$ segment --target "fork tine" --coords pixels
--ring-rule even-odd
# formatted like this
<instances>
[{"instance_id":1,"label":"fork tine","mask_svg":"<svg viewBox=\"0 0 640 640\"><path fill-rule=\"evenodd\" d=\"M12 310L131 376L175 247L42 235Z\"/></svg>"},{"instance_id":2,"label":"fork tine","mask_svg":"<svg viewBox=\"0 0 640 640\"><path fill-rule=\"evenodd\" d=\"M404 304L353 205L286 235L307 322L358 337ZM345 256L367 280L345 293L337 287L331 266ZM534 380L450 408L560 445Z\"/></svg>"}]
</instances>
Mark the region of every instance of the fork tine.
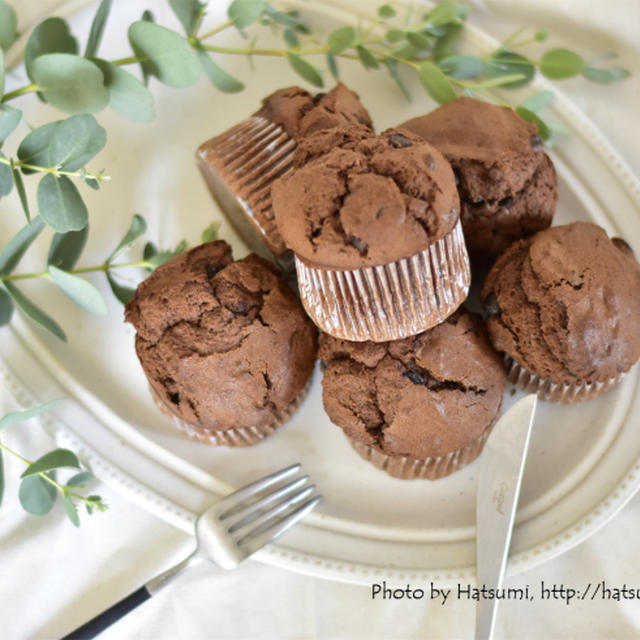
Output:
<instances>
[{"instance_id":1,"label":"fork tine","mask_svg":"<svg viewBox=\"0 0 640 640\"><path fill-rule=\"evenodd\" d=\"M289 482L283 486L254 502L247 504L242 503L230 510L228 510L219 518L222 522L230 519L235 520L235 523L231 523L228 530L230 533L235 531L246 524L254 520L263 513L265 507L284 498L303 486L309 480L309 476L306 475Z\"/></svg>"},{"instance_id":2,"label":"fork tine","mask_svg":"<svg viewBox=\"0 0 640 640\"><path fill-rule=\"evenodd\" d=\"M241 548L249 555L254 553L268 543L274 540L295 524L318 504L323 497L319 495L308 500L284 518L278 520L266 528L262 527L259 531L253 530L246 535L238 543Z\"/></svg>"},{"instance_id":3,"label":"fork tine","mask_svg":"<svg viewBox=\"0 0 640 640\"><path fill-rule=\"evenodd\" d=\"M295 473L300 469L301 465L297 463L260 479L239 489L218 502L216 506L221 519L226 517L235 509L248 498L253 496L264 489L277 483ZM222 513L219 509L223 509Z\"/></svg>"}]
</instances>

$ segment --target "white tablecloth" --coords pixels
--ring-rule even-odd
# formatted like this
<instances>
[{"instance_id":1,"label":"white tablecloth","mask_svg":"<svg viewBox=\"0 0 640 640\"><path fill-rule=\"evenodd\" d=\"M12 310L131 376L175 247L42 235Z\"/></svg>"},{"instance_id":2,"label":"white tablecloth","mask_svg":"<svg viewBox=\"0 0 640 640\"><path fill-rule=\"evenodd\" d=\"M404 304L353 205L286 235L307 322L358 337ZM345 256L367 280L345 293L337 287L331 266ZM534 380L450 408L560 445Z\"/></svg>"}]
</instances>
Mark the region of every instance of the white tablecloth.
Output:
<instances>
[{"instance_id":1,"label":"white tablecloth","mask_svg":"<svg viewBox=\"0 0 640 640\"><path fill-rule=\"evenodd\" d=\"M346 585L298 575L249 561L233 572L223 572L208 564L192 570L172 586L103 633L105 639L292 638L462 638L473 636L475 603L451 598L444 605L434 600L373 600L370 587ZM0 515L0 637L9 639L60 637L130 592L183 555L193 544L193 540L125 500L108 486L98 483L93 492L103 495L110 506L109 512L84 519L81 529L72 528L59 505L45 518L27 516L17 502L17 479L23 466L5 456L7 485ZM470 20L500 38L522 24L548 29L553 35L551 41L587 54L608 51L620 53L620 64L632 70L634 76L625 82L604 87L578 79L560 85L602 129L636 173L640 175L640 135L637 128L640 109L640 5L633 0L586 2L579 0L476 1ZM600 531L574 549L536 569L507 580L505 587L529 587L538 593L542 583L582 589L589 583L606 582L608 586L640 588L640 554L638 550L639 495ZM497 638L640 638L640 601L634 600L536 601L506 602L500 608L497 624ZM35 424L3 431L3 441L33 459L55 445ZM60 1L51 0L14 0L22 30ZM0 415L18 406L5 390L0 390Z\"/></svg>"}]
</instances>

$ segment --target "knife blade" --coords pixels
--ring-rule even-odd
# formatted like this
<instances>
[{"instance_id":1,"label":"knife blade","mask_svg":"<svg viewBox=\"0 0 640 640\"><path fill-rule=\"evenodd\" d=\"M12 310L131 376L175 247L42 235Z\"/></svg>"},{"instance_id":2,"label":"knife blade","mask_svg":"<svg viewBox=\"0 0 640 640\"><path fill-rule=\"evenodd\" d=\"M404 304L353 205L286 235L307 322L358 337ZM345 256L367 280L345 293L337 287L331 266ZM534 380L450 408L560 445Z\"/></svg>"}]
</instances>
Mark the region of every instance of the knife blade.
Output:
<instances>
[{"instance_id":1,"label":"knife blade","mask_svg":"<svg viewBox=\"0 0 640 640\"><path fill-rule=\"evenodd\" d=\"M499 419L486 443L480 459L476 504L477 586L500 589L503 581L517 504L537 401L536 394L531 394L519 400ZM498 598L479 599L476 614L476 640L488 640L492 637L497 609Z\"/></svg>"}]
</instances>

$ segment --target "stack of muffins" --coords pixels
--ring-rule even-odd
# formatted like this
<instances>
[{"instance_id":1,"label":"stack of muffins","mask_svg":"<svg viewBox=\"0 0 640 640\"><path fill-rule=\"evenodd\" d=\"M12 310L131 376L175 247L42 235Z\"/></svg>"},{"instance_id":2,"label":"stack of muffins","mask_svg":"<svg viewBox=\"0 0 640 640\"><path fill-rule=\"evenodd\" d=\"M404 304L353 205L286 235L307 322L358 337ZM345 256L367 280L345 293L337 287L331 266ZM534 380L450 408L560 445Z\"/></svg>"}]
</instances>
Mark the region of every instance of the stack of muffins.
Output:
<instances>
[{"instance_id":1,"label":"stack of muffins","mask_svg":"<svg viewBox=\"0 0 640 640\"><path fill-rule=\"evenodd\" d=\"M230 130L204 143L197 152L198 163L217 202L251 248L272 262L253 255L234 263L225 242L205 244L161 267L139 287L125 314L137 329L136 348L156 400L191 436L214 444L251 444L268 435L296 409L305 393L316 356L318 327L325 411L361 456L397 478L438 478L451 474L478 456L498 416L507 379L547 400L572 403L597 396L618 382L640 356L640 267L628 245L592 224L579 223L549 228L558 202L555 172L534 126L510 110L464 97L376 136L369 115L353 92L340 83L330 93L313 96L294 86L266 97L260 110ZM481 293L483 317L464 309L472 278L486 278ZM300 301L285 284L295 265Z\"/></svg>"}]
</instances>

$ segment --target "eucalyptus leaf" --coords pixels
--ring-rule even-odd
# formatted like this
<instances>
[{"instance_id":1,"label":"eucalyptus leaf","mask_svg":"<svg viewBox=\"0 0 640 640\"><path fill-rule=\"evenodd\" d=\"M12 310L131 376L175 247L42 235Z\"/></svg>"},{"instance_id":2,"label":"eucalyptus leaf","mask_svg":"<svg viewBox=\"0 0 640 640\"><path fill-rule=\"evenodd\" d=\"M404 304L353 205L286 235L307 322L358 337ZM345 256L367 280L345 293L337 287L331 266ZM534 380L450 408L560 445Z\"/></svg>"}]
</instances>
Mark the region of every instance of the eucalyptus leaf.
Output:
<instances>
[{"instance_id":1,"label":"eucalyptus leaf","mask_svg":"<svg viewBox=\"0 0 640 640\"><path fill-rule=\"evenodd\" d=\"M117 282L109 272L107 272L107 279L111 289L115 297L123 304L128 304L133 298L135 294L135 289L128 287Z\"/></svg>"},{"instance_id":2,"label":"eucalyptus leaf","mask_svg":"<svg viewBox=\"0 0 640 640\"><path fill-rule=\"evenodd\" d=\"M0 102L4 94L5 82L5 66L4 53L1 47L0 50Z\"/></svg>"},{"instance_id":3,"label":"eucalyptus leaf","mask_svg":"<svg viewBox=\"0 0 640 640\"><path fill-rule=\"evenodd\" d=\"M7 195L12 191L14 183L10 162L8 160L1 152L0 155L0 160L4 160L8 163L0 162L0 198L1 198Z\"/></svg>"},{"instance_id":4,"label":"eucalyptus leaf","mask_svg":"<svg viewBox=\"0 0 640 640\"><path fill-rule=\"evenodd\" d=\"M48 123L37 128L32 131L23 139L18 148L17 155L21 162L36 166L49 167L49 149L53 136L61 121L57 121ZM22 173L27 174L35 173L35 170L22 167Z\"/></svg>"},{"instance_id":5,"label":"eucalyptus leaf","mask_svg":"<svg viewBox=\"0 0 640 640\"><path fill-rule=\"evenodd\" d=\"M78 54L78 43L71 33L68 23L62 19L57 17L53 17L44 20L37 25L29 37L25 50L24 59L28 76L33 81L39 83L34 75L33 68L33 61L43 55L58 53L69 54Z\"/></svg>"},{"instance_id":6,"label":"eucalyptus leaf","mask_svg":"<svg viewBox=\"0 0 640 640\"><path fill-rule=\"evenodd\" d=\"M40 215L45 222L56 231L62 233L80 230L88 224L88 211L75 185L68 177L64 176L57 178L51 174L47 174L39 183L37 196Z\"/></svg>"},{"instance_id":7,"label":"eucalyptus leaf","mask_svg":"<svg viewBox=\"0 0 640 640\"><path fill-rule=\"evenodd\" d=\"M217 240L220 226L220 222L212 222L208 227L204 229L201 235L201 239L202 243L212 242Z\"/></svg>"},{"instance_id":8,"label":"eucalyptus leaf","mask_svg":"<svg viewBox=\"0 0 640 640\"><path fill-rule=\"evenodd\" d=\"M140 59L144 69L164 84L176 88L186 87L196 82L202 71L201 63L187 40L175 32L152 22L140 21L133 23L129 28L128 33L130 43L136 55Z\"/></svg>"},{"instance_id":9,"label":"eucalyptus leaf","mask_svg":"<svg viewBox=\"0 0 640 640\"><path fill-rule=\"evenodd\" d=\"M13 304L10 296L4 289L0 288L0 326L7 325L10 321L12 317L13 313Z\"/></svg>"},{"instance_id":10,"label":"eucalyptus leaf","mask_svg":"<svg viewBox=\"0 0 640 640\"><path fill-rule=\"evenodd\" d=\"M109 93L109 106L120 115L134 121L141 122L150 122L155 118L154 103L153 95L146 86L130 73L124 69L105 60L93 58L91 61L99 67L104 77L104 85Z\"/></svg>"},{"instance_id":11,"label":"eucalyptus leaf","mask_svg":"<svg viewBox=\"0 0 640 640\"><path fill-rule=\"evenodd\" d=\"M433 25L443 25L457 20L462 17L459 10L459 6L456 2L446 1L437 4L425 17L425 21Z\"/></svg>"},{"instance_id":12,"label":"eucalyptus leaf","mask_svg":"<svg viewBox=\"0 0 640 640\"><path fill-rule=\"evenodd\" d=\"M432 98L441 104L445 103L456 98L456 94L452 84L440 69L432 61L425 61L419 64L418 71L420 79L423 86Z\"/></svg>"},{"instance_id":13,"label":"eucalyptus leaf","mask_svg":"<svg viewBox=\"0 0 640 640\"><path fill-rule=\"evenodd\" d=\"M545 41L548 37L549 33L545 30L538 30L534 35L534 40L537 42L541 42Z\"/></svg>"},{"instance_id":14,"label":"eucalyptus leaf","mask_svg":"<svg viewBox=\"0 0 640 640\"><path fill-rule=\"evenodd\" d=\"M582 73L584 77L591 81L599 83L607 84L621 80L629 77L630 73L628 70L619 67L615 67L608 69L601 69L588 66L583 69Z\"/></svg>"},{"instance_id":15,"label":"eucalyptus leaf","mask_svg":"<svg viewBox=\"0 0 640 640\"><path fill-rule=\"evenodd\" d=\"M48 410L59 403L63 399L60 398L26 410L9 413L0 418L0 431L4 429L26 421Z\"/></svg>"},{"instance_id":16,"label":"eucalyptus leaf","mask_svg":"<svg viewBox=\"0 0 640 640\"><path fill-rule=\"evenodd\" d=\"M496 78L502 76L510 76L516 74L523 76L518 80L502 85L508 88L516 88L529 84L535 75L535 68L529 60L519 54L510 51L498 50L486 63L486 75L490 78Z\"/></svg>"},{"instance_id":17,"label":"eucalyptus leaf","mask_svg":"<svg viewBox=\"0 0 640 640\"><path fill-rule=\"evenodd\" d=\"M433 51L434 53L434 57L438 60L451 54L452 50L460 35L463 29L463 25L460 23L451 23L444 28L444 33L437 38Z\"/></svg>"},{"instance_id":18,"label":"eucalyptus leaf","mask_svg":"<svg viewBox=\"0 0 640 640\"><path fill-rule=\"evenodd\" d=\"M17 26L17 17L15 12L11 6L4 0L0 0L0 49L6 51L18 37Z\"/></svg>"},{"instance_id":19,"label":"eucalyptus leaf","mask_svg":"<svg viewBox=\"0 0 640 640\"><path fill-rule=\"evenodd\" d=\"M41 309L32 302L18 289L9 281L5 281L4 285L10 294L15 305L22 311L32 320L55 335L63 341L67 340L65 333L57 323Z\"/></svg>"},{"instance_id":20,"label":"eucalyptus leaf","mask_svg":"<svg viewBox=\"0 0 640 640\"><path fill-rule=\"evenodd\" d=\"M0 449L0 504L1 506L4 493L5 482L4 477L4 470L3 453Z\"/></svg>"},{"instance_id":21,"label":"eucalyptus leaf","mask_svg":"<svg viewBox=\"0 0 640 640\"><path fill-rule=\"evenodd\" d=\"M35 239L45 226L42 218L36 217L15 235L0 252L0 278L9 275L17 265L24 254Z\"/></svg>"},{"instance_id":22,"label":"eucalyptus leaf","mask_svg":"<svg viewBox=\"0 0 640 640\"><path fill-rule=\"evenodd\" d=\"M84 55L87 58L94 57L97 53L103 34L108 16L111 10L112 0L102 0L97 10L92 23Z\"/></svg>"},{"instance_id":23,"label":"eucalyptus leaf","mask_svg":"<svg viewBox=\"0 0 640 640\"><path fill-rule=\"evenodd\" d=\"M285 26L305 33L310 32L304 23L299 18L298 13L294 11L284 12L278 10L268 3L265 2L263 15L266 15L274 21Z\"/></svg>"},{"instance_id":24,"label":"eucalyptus leaf","mask_svg":"<svg viewBox=\"0 0 640 640\"><path fill-rule=\"evenodd\" d=\"M94 479L94 475L88 471L83 471L76 474L66 481L66 487L74 487L83 488L90 482Z\"/></svg>"},{"instance_id":25,"label":"eucalyptus leaf","mask_svg":"<svg viewBox=\"0 0 640 640\"><path fill-rule=\"evenodd\" d=\"M245 88L243 83L242 83L218 66L199 42L196 45L196 50L206 74L214 86L221 91L227 93L236 93L241 91Z\"/></svg>"},{"instance_id":26,"label":"eucalyptus leaf","mask_svg":"<svg viewBox=\"0 0 640 640\"><path fill-rule=\"evenodd\" d=\"M49 145L49 166L59 167L66 171L75 171L83 167L103 149L106 143L106 132L91 115L75 115L61 122L54 132Z\"/></svg>"},{"instance_id":27,"label":"eucalyptus leaf","mask_svg":"<svg viewBox=\"0 0 640 640\"><path fill-rule=\"evenodd\" d=\"M108 314L107 306L101 294L96 287L82 277L70 273L62 270L52 265L49 265L48 271L55 284L72 300L87 311L96 315L104 316Z\"/></svg>"},{"instance_id":28,"label":"eucalyptus leaf","mask_svg":"<svg viewBox=\"0 0 640 640\"><path fill-rule=\"evenodd\" d=\"M16 168L12 166L12 172L14 183L16 187L19 197L23 211L28 222L32 221L31 220L30 210L29 208L28 201L21 172Z\"/></svg>"},{"instance_id":29,"label":"eucalyptus leaf","mask_svg":"<svg viewBox=\"0 0 640 640\"><path fill-rule=\"evenodd\" d=\"M391 29L386 32L385 37L385 41L392 43L400 42L404 40L406 35L404 31L400 29Z\"/></svg>"},{"instance_id":30,"label":"eucalyptus leaf","mask_svg":"<svg viewBox=\"0 0 640 640\"><path fill-rule=\"evenodd\" d=\"M523 102L522 106L532 112L536 113L553 102L554 98L553 92L549 90L544 90L532 96Z\"/></svg>"},{"instance_id":31,"label":"eucalyptus leaf","mask_svg":"<svg viewBox=\"0 0 640 640\"><path fill-rule=\"evenodd\" d=\"M431 49L433 44L431 39L425 35L417 32L412 32L410 31L406 33L406 38L407 42L413 46L417 51L427 51Z\"/></svg>"},{"instance_id":32,"label":"eucalyptus leaf","mask_svg":"<svg viewBox=\"0 0 640 640\"><path fill-rule=\"evenodd\" d=\"M14 131L20 122L22 117L22 113L19 109L5 111L0 113L0 144Z\"/></svg>"},{"instance_id":33,"label":"eucalyptus leaf","mask_svg":"<svg viewBox=\"0 0 640 640\"><path fill-rule=\"evenodd\" d=\"M88 235L89 225L78 231L72 231L65 233L56 233L53 238L50 246L47 261L47 265L52 265L66 271L73 269L77 262L86 244Z\"/></svg>"},{"instance_id":34,"label":"eucalyptus leaf","mask_svg":"<svg viewBox=\"0 0 640 640\"><path fill-rule=\"evenodd\" d=\"M333 78L337 81L339 81L339 70L336 58L331 52L327 52L326 57L327 66Z\"/></svg>"},{"instance_id":35,"label":"eucalyptus leaf","mask_svg":"<svg viewBox=\"0 0 640 640\"><path fill-rule=\"evenodd\" d=\"M535 113L521 106L515 108L515 111L523 120L535 123L537 125L538 133L543 140L548 140L551 135L551 131L545 122Z\"/></svg>"},{"instance_id":36,"label":"eucalyptus leaf","mask_svg":"<svg viewBox=\"0 0 640 640\"><path fill-rule=\"evenodd\" d=\"M363 45L357 45L356 52L359 58L363 65L367 69L379 69L379 63L377 59L370 49L367 48Z\"/></svg>"},{"instance_id":37,"label":"eucalyptus leaf","mask_svg":"<svg viewBox=\"0 0 640 640\"><path fill-rule=\"evenodd\" d=\"M256 22L262 14L265 8L265 3L261 0L233 0L229 6L227 14L229 19L233 21L235 26L240 30Z\"/></svg>"},{"instance_id":38,"label":"eucalyptus leaf","mask_svg":"<svg viewBox=\"0 0 640 640\"><path fill-rule=\"evenodd\" d=\"M386 66L391 76L398 86L404 95L407 100L410 100L411 96L405 84L400 75L398 67L399 66L397 61L388 57L385 61Z\"/></svg>"},{"instance_id":39,"label":"eucalyptus leaf","mask_svg":"<svg viewBox=\"0 0 640 640\"><path fill-rule=\"evenodd\" d=\"M286 28L283 33L283 38L286 45L290 48L295 48L299 47L299 40L295 32L292 28Z\"/></svg>"},{"instance_id":40,"label":"eucalyptus leaf","mask_svg":"<svg viewBox=\"0 0 640 640\"><path fill-rule=\"evenodd\" d=\"M202 3L197 0L169 0L169 3L174 13L181 23L187 36L192 36L196 27L202 11L206 7L206 3Z\"/></svg>"},{"instance_id":41,"label":"eucalyptus leaf","mask_svg":"<svg viewBox=\"0 0 640 640\"><path fill-rule=\"evenodd\" d=\"M577 54L567 49L554 49L545 53L540 60L540 70L547 78L554 79L564 79L578 75L583 72L585 65L583 58Z\"/></svg>"},{"instance_id":42,"label":"eucalyptus leaf","mask_svg":"<svg viewBox=\"0 0 640 640\"><path fill-rule=\"evenodd\" d=\"M68 449L60 448L46 453L37 460L29 465L26 470L19 477L24 478L53 470L58 468L69 467L80 468L80 463L75 453Z\"/></svg>"},{"instance_id":43,"label":"eucalyptus leaf","mask_svg":"<svg viewBox=\"0 0 640 640\"><path fill-rule=\"evenodd\" d=\"M286 54L287 59L290 65L296 73L311 84L317 87L323 87L324 83L320 72L310 63L297 54L287 51Z\"/></svg>"},{"instance_id":44,"label":"eucalyptus leaf","mask_svg":"<svg viewBox=\"0 0 640 640\"><path fill-rule=\"evenodd\" d=\"M329 51L335 55L340 53L353 45L357 37L355 29L350 26L344 26L337 29L330 34L328 40Z\"/></svg>"},{"instance_id":45,"label":"eucalyptus leaf","mask_svg":"<svg viewBox=\"0 0 640 640\"><path fill-rule=\"evenodd\" d=\"M393 18L396 14L396 12L391 5L386 4L379 7L377 11L379 17L383 19Z\"/></svg>"},{"instance_id":46,"label":"eucalyptus leaf","mask_svg":"<svg viewBox=\"0 0 640 640\"><path fill-rule=\"evenodd\" d=\"M19 499L21 504L25 511L32 514L41 516L47 514L51 509L55 502L57 492L56 487L51 484L38 475L25 478L21 483L19 489Z\"/></svg>"},{"instance_id":47,"label":"eucalyptus leaf","mask_svg":"<svg viewBox=\"0 0 640 640\"><path fill-rule=\"evenodd\" d=\"M63 493L62 497L62 501L64 506L65 511L69 519L75 527L80 527L80 521L77 508L70 497L67 493Z\"/></svg>"},{"instance_id":48,"label":"eucalyptus leaf","mask_svg":"<svg viewBox=\"0 0 640 640\"><path fill-rule=\"evenodd\" d=\"M484 62L479 58L469 55L456 55L446 57L439 60L438 65L443 72L450 77L457 79L463 79L475 77L484 72Z\"/></svg>"},{"instance_id":49,"label":"eucalyptus leaf","mask_svg":"<svg viewBox=\"0 0 640 640\"><path fill-rule=\"evenodd\" d=\"M128 230L125 235L107 259L107 262L110 263L119 255L124 251L130 248L140 236L144 234L147 228L146 222L144 218L138 214L134 214Z\"/></svg>"},{"instance_id":50,"label":"eucalyptus leaf","mask_svg":"<svg viewBox=\"0 0 640 640\"><path fill-rule=\"evenodd\" d=\"M103 86L104 78L100 69L90 61L71 54L61 53L40 56L33 61L31 67L33 79L38 85L43 95L50 104L67 113L73 114L80 113L95 113L106 107L109 101L109 91Z\"/></svg>"}]
</instances>

